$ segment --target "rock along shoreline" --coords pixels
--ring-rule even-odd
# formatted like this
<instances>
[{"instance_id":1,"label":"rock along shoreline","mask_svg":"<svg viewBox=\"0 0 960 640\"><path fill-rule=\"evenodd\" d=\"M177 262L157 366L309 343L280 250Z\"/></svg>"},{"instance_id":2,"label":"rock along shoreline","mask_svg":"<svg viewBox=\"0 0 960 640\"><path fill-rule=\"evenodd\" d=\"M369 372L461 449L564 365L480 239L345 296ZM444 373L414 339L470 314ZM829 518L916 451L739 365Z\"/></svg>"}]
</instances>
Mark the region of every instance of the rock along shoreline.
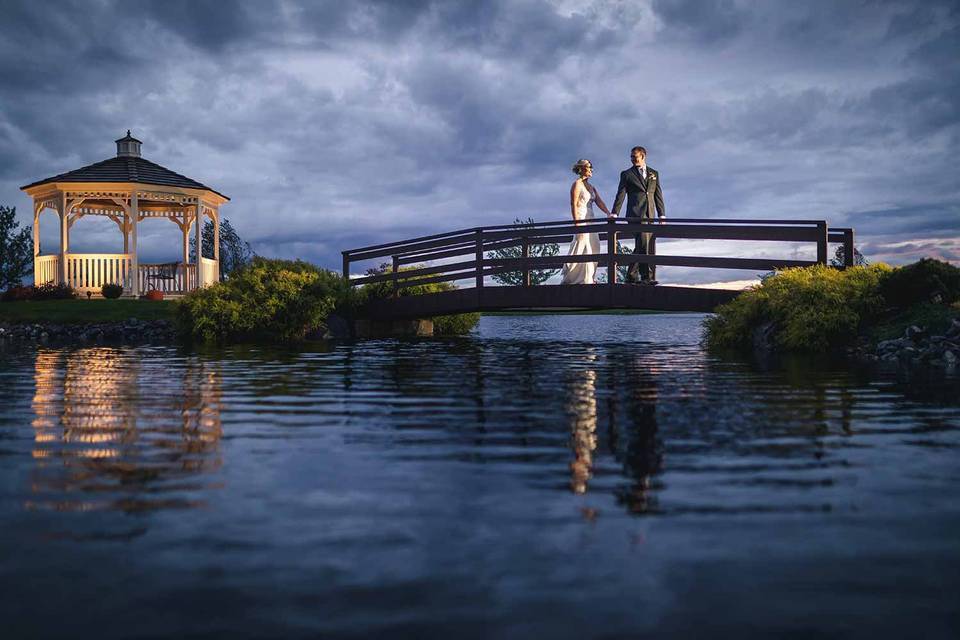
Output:
<instances>
[{"instance_id":1,"label":"rock along shoreline","mask_svg":"<svg viewBox=\"0 0 960 640\"><path fill-rule=\"evenodd\" d=\"M926 328L914 325L907 327L902 337L879 342L875 347L862 347L854 351L855 356L867 361L889 365L894 364L910 368L923 367L935 367L944 368L948 371L955 371L960 365L960 319L954 319L944 335L931 335Z\"/></svg>"},{"instance_id":2,"label":"rock along shoreline","mask_svg":"<svg viewBox=\"0 0 960 640\"><path fill-rule=\"evenodd\" d=\"M166 320L148 320L128 319L121 321L85 324L33 323L20 323L0 322L0 344L35 344L70 345L110 344L174 344L178 342L177 332L173 322Z\"/></svg>"}]
</instances>

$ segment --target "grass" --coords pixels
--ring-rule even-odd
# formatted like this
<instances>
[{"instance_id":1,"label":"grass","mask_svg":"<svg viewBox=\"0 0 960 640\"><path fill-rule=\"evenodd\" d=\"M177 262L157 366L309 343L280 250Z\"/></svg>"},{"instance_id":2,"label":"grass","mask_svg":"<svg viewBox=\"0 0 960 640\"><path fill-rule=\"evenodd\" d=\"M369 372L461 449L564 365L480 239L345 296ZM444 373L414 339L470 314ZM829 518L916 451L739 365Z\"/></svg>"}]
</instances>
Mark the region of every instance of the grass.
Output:
<instances>
[{"instance_id":1,"label":"grass","mask_svg":"<svg viewBox=\"0 0 960 640\"><path fill-rule=\"evenodd\" d=\"M960 318L960 307L929 303L920 303L891 317L879 320L868 332L868 337L875 342L902 337L907 327L914 325L926 328L933 335L943 334L949 327L953 319Z\"/></svg>"},{"instance_id":2,"label":"grass","mask_svg":"<svg viewBox=\"0 0 960 640\"><path fill-rule=\"evenodd\" d=\"M121 322L129 319L148 320L174 320L176 303L172 301L155 301L118 299L78 300L61 300L0 302L0 323L15 323L88 324L108 322Z\"/></svg>"}]
</instances>

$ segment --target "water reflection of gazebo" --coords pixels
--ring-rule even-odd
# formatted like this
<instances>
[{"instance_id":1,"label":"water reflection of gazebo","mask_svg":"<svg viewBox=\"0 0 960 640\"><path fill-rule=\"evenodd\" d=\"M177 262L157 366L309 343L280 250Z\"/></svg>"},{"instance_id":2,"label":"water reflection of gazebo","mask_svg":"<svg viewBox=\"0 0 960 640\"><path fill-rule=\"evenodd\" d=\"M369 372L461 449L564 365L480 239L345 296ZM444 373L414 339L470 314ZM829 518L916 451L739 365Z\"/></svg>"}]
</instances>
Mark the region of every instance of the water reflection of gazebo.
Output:
<instances>
[{"instance_id":1,"label":"water reflection of gazebo","mask_svg":"<svg viewBox=\"0 0 960 640\"><path fill-rule=\"evenodd\" d=\"M135 296L148 289L158 289L166 293L181 294L216 282L219 278L219 206L229 201L228 197L196 181L142 158L140 152L141 142L128 133L117 141L117 153L115 157L21 187L33 200L33 238L35 283L67 284L79 291L99 294L102 285L109 283L123 284L126 294ZM183 262L159 264L142 264L138 257L138 225L148 218L165 218L175 223L181 230ZM91 215L104 216L116 223L124 238L124 252L120 254L76 254L69 251L70 230L79 219ZM59 252L55 255L39 255L39 216L46 208L55 211L60 219ZM203 258L201 225L197 223L203 215L210 218L214 224L213 258ZM190 229L195 230L197 264L190 264Z\"/></svg>"},{"instance_id":2,"label":"water reflection of gazebo","mask_svg":"<svg viewBox=\"0 0 960 640\"><path fill-rule=\"evenodd\" d=\"M221 375L218 364L191 359L176 367L117 348L95 347L71 351L40 349L35 355L34 394L31 406L33 413L35 471L31 478L32 496L26 508L74 511L113 509L129 512L198 506L202 501L196 497L204 487L198 476L219 469L223 461L218 447L222 437L221 412ZM142 394L143 380L151 380L150 393Z\"/></svg>"}]
</instances>

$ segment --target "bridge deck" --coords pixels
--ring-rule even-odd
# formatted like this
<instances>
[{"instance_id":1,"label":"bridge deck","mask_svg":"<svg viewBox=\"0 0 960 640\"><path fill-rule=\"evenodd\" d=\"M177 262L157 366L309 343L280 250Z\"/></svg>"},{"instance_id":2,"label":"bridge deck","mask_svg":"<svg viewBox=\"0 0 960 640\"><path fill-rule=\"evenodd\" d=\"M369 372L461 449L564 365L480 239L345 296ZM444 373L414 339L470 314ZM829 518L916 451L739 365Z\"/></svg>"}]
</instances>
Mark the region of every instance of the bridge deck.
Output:
<instances>
[{"instance_id":1,"label":"bridge deck","mask_svg":"<svg viewBox=\"0 0 960 640\"><path fill-rule=\"evenodd\" d=\"M678 286L655 286L620 284L602 285L547 285L523 287L499 286L463 289L422 295L402 296L371 301L364 309L364 315L384 319L420 318L447 314L481 311L560 309L627 309L673 311L711 312L719 305L732 300L739 291Z\"/></svg>"}]
</instances>

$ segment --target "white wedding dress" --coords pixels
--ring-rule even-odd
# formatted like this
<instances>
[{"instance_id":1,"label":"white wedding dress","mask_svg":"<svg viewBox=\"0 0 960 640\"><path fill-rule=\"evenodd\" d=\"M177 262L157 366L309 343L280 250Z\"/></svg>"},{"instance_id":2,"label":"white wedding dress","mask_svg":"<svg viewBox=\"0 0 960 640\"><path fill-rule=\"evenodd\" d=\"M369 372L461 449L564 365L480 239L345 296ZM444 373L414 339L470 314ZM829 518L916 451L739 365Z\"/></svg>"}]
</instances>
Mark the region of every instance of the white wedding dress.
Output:
<instances>
[{"instance_id":1,"label":"white wedding dress","mask_svg":"<svg viewBox=\"0 0 960 640\"><path fill-rule=\"evenodd\" d=\"M597 262L580 262L578 263L566 263L563 268L563 275L562 284L594 284L594 279L597 266ZM600 250L600 241L597 233L583 233L575 235L567 255L583 255L598 254ZM584 184L584 188L580 191L575 210L576 220L589 220L594 218L593 209L593 203L596 199L596 190L592 185Z\"/></svg>"}]
</instances>

